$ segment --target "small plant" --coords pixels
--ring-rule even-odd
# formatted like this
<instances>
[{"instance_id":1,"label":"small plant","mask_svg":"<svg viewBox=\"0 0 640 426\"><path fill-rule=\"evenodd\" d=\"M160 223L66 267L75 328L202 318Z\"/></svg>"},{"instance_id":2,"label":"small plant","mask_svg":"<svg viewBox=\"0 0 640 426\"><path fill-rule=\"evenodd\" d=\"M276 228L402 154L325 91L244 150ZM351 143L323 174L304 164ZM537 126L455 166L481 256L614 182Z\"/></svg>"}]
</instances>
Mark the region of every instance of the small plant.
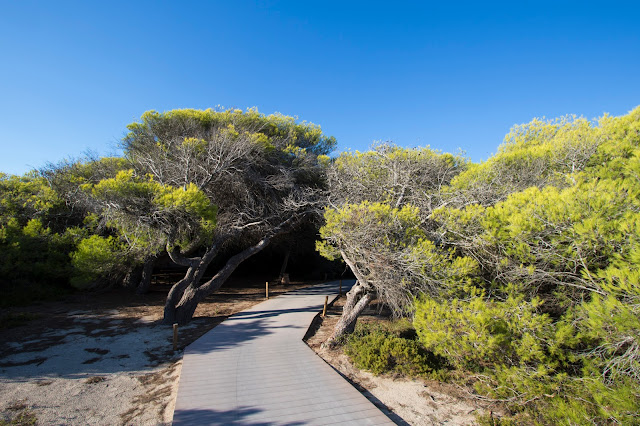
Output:
<instances>
[{"instance_id":1,"label":"small plant","mask_svg":"<svg viewBox=\"0 0 640 426\"><path fill-rule=\"evenodd\" d=\"M95 384L103 382L107 379L106 378L102 376L92 376L94 377L87 378L85 381L86 384Z\"/></svg>"},{"instance_id":2,"label":"small plant","mask_svg":"<svg viewBox=\"0 0 640 426\"><path fill-rule=\"evenodd\" d=\"M348 339L345 351L357 367L368 370L375 374L393 372L410 376L432 376L439 374L443 368L443 363L441 358L424 349L416 339L415 332L407 321L395 321L384 325L378 324L370 325L364 324L357 327L355 333Z\"/></svg>"},{"instance_id":3,"label":"small plant","mask_svg":"<svg viewBox=\"0 0 640 426\"><path fill-rule=\"evenodd\" d=\"M16 412L18 413L8 419L0 419L0 426L31 426L37 424L37 418L34 412L29 409L26 400L22 400L13 403L6 407L8 411Z\"/></svg>"},{"instance_id":4,"label":"small plant","mask_svg":"<svg viewBox=\"0 0 640 426\"><path fill-rule=\"evenodd\" d=\"M483 414L476 415L476 420L479 426L512 426L516 425L516 422L510 418L505 418L497 417L491 412Z\"/></svg>"}]
</instances>

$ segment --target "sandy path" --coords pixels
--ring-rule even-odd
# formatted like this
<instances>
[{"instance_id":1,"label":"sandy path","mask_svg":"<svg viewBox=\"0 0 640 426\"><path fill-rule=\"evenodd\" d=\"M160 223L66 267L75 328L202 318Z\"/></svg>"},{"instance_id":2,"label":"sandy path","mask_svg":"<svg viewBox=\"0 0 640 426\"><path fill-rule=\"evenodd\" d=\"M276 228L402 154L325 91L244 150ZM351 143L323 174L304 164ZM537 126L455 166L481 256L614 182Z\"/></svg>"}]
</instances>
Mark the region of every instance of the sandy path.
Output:
<instances>
[{"instance_id":1,"label":"sandy path","mask_svg":"<svg viewBox=\"0 0 640 426\"><path fill-rule=\"evenodd\" d=\"M127 424L135 419L135 424L157 424L169 421L172 410L168 407L180 369L180 351L173 356L171 347L172 329L155 321L121 319L117 312L98 316L86 311L69 312L75 327L51 330L42 334L39 338L20 342L7 342L16 352L0 360L0 402L5 408L25 406L36 415L39 424L47 425L62 424ZM185 329L199 327L197 320Z\"/></svg>"},{"instance_id":2,"label":"sandy path","mask_svg":"<svg viewBox=\"0 0 640 426\"><path fill-rule=\"evenodd\" d=\"M223 289L199 305L194 321L180 329L179 350L174 353L172 349L172 327L160 324L166 290L142 296L119 292L78 295L67 300L0 312L0 324L10 316L26 315L31 319L16 327L0 329L0 416L0 420L10 420L20 416L36 418L38 425L148 425L167 424L171 421L181 367L182 349L230 315L248 308L264 300L264 283L240 283L239 287ZM286 287L279 286L273 289L273 295L305 286L297 283Z\"/></svg>"}]
</instances>

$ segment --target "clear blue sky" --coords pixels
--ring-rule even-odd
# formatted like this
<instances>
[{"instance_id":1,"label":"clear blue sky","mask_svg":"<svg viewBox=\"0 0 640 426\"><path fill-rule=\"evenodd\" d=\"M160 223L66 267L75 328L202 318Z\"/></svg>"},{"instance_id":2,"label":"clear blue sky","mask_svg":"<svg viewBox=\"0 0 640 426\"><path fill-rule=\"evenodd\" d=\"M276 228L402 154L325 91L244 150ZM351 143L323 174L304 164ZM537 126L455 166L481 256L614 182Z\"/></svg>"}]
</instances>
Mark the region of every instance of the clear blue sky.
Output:
<instances>
[{"instance_id":1,"label":"clear blue sky","mask_svg":"<svg viewBox=\"0 0 640 426\"><path fill-rule=\"evenodd\" d=\"M512 125L527 122L536 117L575 114L594 119L606 112L620 116L640 104L640 2L615 2L511 1L507 2L245 1L0 1L0 171L16 174L92 150L104 155L113 153L128 124L138 119L144 111L221 106L243 108L256 107L265 114L279 112L321 125L325 133L337 137L340 149L366 150L375 140L391 140L402 146L426 146L452 152L462 148L473 161L484 160L494 153Z\"/></svg>"}]
</instances>

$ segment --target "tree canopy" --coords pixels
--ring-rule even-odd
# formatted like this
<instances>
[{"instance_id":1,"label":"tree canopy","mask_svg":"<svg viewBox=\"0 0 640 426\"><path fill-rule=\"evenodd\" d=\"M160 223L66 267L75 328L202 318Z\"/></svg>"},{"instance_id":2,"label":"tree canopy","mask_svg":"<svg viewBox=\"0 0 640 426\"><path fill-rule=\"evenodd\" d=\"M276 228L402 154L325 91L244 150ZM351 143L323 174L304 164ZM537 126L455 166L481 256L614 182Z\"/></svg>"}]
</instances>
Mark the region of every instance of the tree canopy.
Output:
<instances>
[{"instance_id":1,"label":"tree canopy","mask_svg":"<svg viewBox=\"0 0 640 426\"><path fill-rule=\"evenodd\" d=\"M94 197L102 200L104 213L117 223L123 233L143 235L149 240L162 242L173 261L188 268L185 278L175 285L169 294L165 310L165 322L186 322L191 318L198 302L221 286L235 268L244 260L266 247L274 236L290 231L295 226L317 214L324 197L326 155L335 147L335 139L323 135L319 127L308 123L299 124L293 118L280 115L265 116L255 111L176 110L163 113L151 111L144 114L140 122L129 125L129 132L121 144L132 171L120 174L113 180L104 181L90 188ZM200 282L207 268L223 248L232 245L239 250L211 280ZM157 251L160 245L154 243L152 251ZM117 202L119 197L124 197L125 202ZM199 254L188 258L191 253Z\"/></svg>"},{"instance_id":2,"label":"tree canopy","mask_svg":"<svg viewBox=\"0 0 640 426\"><path fill-rule=\"evenodd\" d=\"M360 283L399 313L411 316L422 346L474 380L478 393L507 404L518 423L635 423L640 402L640 296L638 256L640 181L640 106L624 117L603 117L596 123L572 117L549 121L536 120L513 128L496 155L480 165L460 162L448 179L423 191L425 185L417 179L406 179L410 191L382 185L388 175L386 166L366 167L370 160L380 158L378 151L337 159L331 172L357 183L359 174L377 184L364 187L362 198L355 197L337 185L331 186L333 200L340 200L327 210L318 248L328 257L340 256L353 268ZM399 290L407 292L404 304L395 304L389 293ZM421 194L414 199L403 197L407 193Z\"/></svg>"},{"instance_id":3,"label":"tree canopy","mask_svg":"<svg viewBox=\"0 0 640 426\"><path fill-rule=\"evenodd\" d=\"M382 143L369 152L344 153L334 160L329 170L329 205L325 212L325 225L319 230L323 240L317 244L320 253L331 259L341 257L354 273L358 281L349 294L342 320L338 324L328 344L333 345L343 333L352 331L358 315L374 297L380 298L400 313L409 310L415 293L420 293L419 287L425 288L434 284L429 280L417 280L416 275L421 275L426 263L447 258L427 249L429 235L435 229L431 215L435 209L446 204L449 197L446 189L453 178L468 166L463 158L437 152L428 148L408 149ZM416 256L421 257L423 262L419 267L413 267ZM417 244L423 245L424 251L413 250ZM438 276L437 280L450 278Z\"/></svg>"},{"instance_id":4,"label":"tree canopy","mask_svg":"<svg viewBox=\"0 0 640 426\"><path fill-rule=\"evenodd\" d=\"M143 291L148 287L155 262L163 255L184 268L185 276L168 291L164 322L188 322L202 298L217 290L240 264L279 237L301 227L319 229L318 251L327 258L344 260L358 280L348 294L343 315L328 343L332 345L354 329L359 314L374 298L387 305L396 316L410 317L418 339L410 346L422 361L436 357L456 377L465 377L482 397L505 403L514 421L527 424L637 423L640 398L640 106L623 117L604 116L597 122L570 117L515 126L495 155L477 165L460 156L425 148L408 149L381 143L366 152L344 152L332 159L328 157L337 142L317 126L280 115L266 116L255 111L178 110L146 113L130 126L122 142L123 158L90 158L53 165L20 177L0 174L0 245L4 258L0 268L0 283L14 303L30 292L45 297L49 281L86 288L124 283ZM215 263L218 268L205 280L206 270Z\"/></svg>"}]
</instances>

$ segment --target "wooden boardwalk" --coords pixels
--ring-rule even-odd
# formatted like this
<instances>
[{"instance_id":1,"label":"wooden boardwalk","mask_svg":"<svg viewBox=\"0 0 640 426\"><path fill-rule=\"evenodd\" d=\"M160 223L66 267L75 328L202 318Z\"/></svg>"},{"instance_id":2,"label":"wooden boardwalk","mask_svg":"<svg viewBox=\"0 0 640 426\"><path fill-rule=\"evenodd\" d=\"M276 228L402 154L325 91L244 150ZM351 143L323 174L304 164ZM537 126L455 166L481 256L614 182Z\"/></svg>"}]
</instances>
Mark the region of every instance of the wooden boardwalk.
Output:
<instances>
[{"instance_id":1,"label":"wooden boardwalk","mask_svg":"<svg viewBox=\"0 0 640 426\"><path fill-rule=\"evenodd\" d=\"M259 304L250 309L232 316L186 348L184 357L173 421L173 425L318 425L341 424L364 425L390 425L394 423L310 349L302 340L315 315L321 311L326 295L331 300L337 296L339 283L332 282L286 293Z\"/></svg>"}]
</instances>

